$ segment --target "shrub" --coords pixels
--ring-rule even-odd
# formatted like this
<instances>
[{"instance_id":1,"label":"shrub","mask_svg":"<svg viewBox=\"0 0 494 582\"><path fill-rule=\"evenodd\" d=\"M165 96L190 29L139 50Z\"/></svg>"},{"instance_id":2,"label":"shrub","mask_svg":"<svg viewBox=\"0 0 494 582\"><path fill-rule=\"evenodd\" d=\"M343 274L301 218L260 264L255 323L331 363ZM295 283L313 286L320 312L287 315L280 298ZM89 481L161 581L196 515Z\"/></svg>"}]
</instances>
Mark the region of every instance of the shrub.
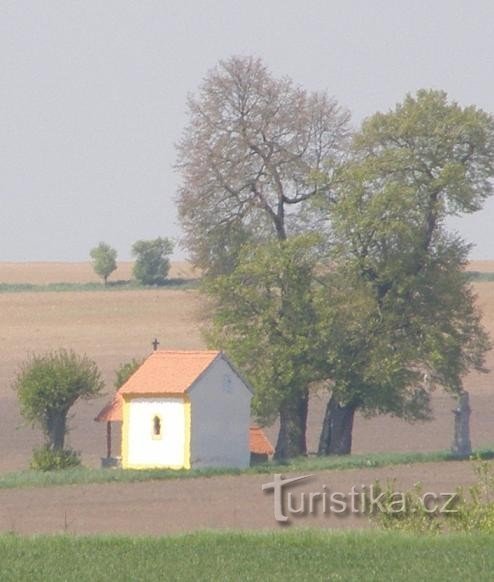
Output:
<instances>
[{"instance_id":1,"label":"shrub","mask_svg":"<svg viewBox=\"0 0 494 582\"><path fill-rule=\"evenodd\" d=\"M44 446L33 450L33 456L29 467L34 470L47 471L60 470L80 466L81 464L80 454L72 449L63 449L53 450L48 446Z\"/></svg>"},{"instance_id":2,"label":"shrub","mask_svg":"<svg viewBox=\"0 0 494 582\"><path fill-rule=\"evenodd\" d=\"M477 458L474 467L474 472L477 478L477 482L469 488L456 487L455 493L454 504L449 506L447 512L441 511L438 504L432 511L424 503L422 486L418 482L413 488L402 493L405 500L402 511L393 511L393 505L396 501L394 482L388 482L384 488L376 481L373 495L382 494L382 504L384 511L375 511L369 514L371 519L380 527L385 529L409 531L415 533L452 531L494 533L494 477L492 465Z\"/></svg>"}]
</instances>

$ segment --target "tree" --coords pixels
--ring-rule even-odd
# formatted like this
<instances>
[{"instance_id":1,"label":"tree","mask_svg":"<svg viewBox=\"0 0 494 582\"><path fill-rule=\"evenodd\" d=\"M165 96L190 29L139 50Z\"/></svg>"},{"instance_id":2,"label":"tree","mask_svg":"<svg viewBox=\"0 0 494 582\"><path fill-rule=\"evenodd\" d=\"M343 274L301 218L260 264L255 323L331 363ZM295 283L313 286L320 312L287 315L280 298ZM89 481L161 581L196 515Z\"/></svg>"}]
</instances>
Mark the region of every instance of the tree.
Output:
<instances>
[{"instance_id":1,"label":"tree","mask_svg":"<svg viewBox=\"0 0 494 582\"><path fill-rule=\"evenodd\" d=\"M253 401L253 409L263 423L273 421L276 416L280 416L280 428L274 456L280 460L305 453L308 388L309 384L325 377L327 373L326 359L327 347L324 343L326 330L320 323L320 293L315 283L314 272L318 264L317 241L313 235L305 235L263 245L244 247L236 267L231 273L208 280L208 291L213 300L213 323L208 335L209 344L226 349L235 362L245 371L256 390Z\"/></svg>"},{"instance_id":2,"label":"tree","mask_svg":"<svg viewBox=\"0 0 494 582\"><path fill-rule=\"evenodd\" d=\"M178 148L178 165L182 178L178 199L179 214L185 234L185 243L193 261L206 275L227 274L235 268L243 246L250 242L261 244L274 240L285 241L289 236L314 229L311 210L320 200L328 198L334 172L341 162L347 143L349 114L325 93L309 93L286 78L278 79L273 77L259 59L234 57L220 63L206 77L197 96L189 99L189 122ZM303 414L295 413L294 419L283 416L280 423L292 426L306 418L308 402L305 391L298 391L299 402L293 405L293 411L306 410ZM288 448L296 451L295 441L302 443L297 435L306 429L301 425L293 431L294 441ZM228 249L229 261L225 260L224 249ZM298 447L298 454L305 453L305 447Z\"/></svg>"},{"instance_id":3,"label":"tree","mask_svg":"<svg viewBox=\"0 0 494 582\"><path fill-rule=\"evenodd\" d=\"M17 393L22 416L34 425L39 425L44 432L49 449L53 451L63 451L65 438L67 431L67 415L72 406L80 399L89 399L100 394L104 385L100 372L95 363L85 356L78 356L74 351L61 350L40 355L32 355L22 366L12 386Z\"/></svg>"},{"instance_id":4,"label":"tree","mask_svg":"<svg viewBox=\"0 0 494 582\"><path fill-rule=\"evenodd\" d=\"M257 242L275 239L283 240L307 226L307 214L311 201L328 195L333 173L340 162L347 142L349 114L325 93L309 93L286 78L278 79L273 77L259 59L234 57L217 65L206 77L197 96L189 99L189 122L178 148L178 165L182 178L178 199L179 213L185 233L185 243L195 265L207 272L223 272L221 247L234 249L246 242L245 237L254 235Z\"/></svg>"},{"instance_id":5,"label":"tree","mask_svg":"<svg viewBox=\"0 0 494 582\"><path fill-rule=\"evenodd\" d=\"M135 278L143 285L163 285L169 272L170 264L168 256L173 252L174 245L168 238L158 238L157 239L146 241L142 240L135 242L132 248L132 253L136 258L133 273Z\"/></svg>"},{"instance_id":6,"label":"tree","mask_svg":"<svg viewBox=\"0 0 494 582\"><path fill-rule=\"evenodd\" d=\"M94 248L89 252L92 259L94 271L103 279L105 287L107 284L107 279L117 268L117 264L116 260L117 256L117 251L107 244L101 241L98 246Z\"/></svg>"},{"instance_id":7,"label":"tree","mask_svg":"<svg viewBox=\"0 0 494 582\"><path fill-rule=\"evenodd\" d=\"M143 361L142 359L140 360L134 358L127 362L121 364L115 372L115 380L114 385L117 390L122 386L123 386L133 373L142 365Z\"/></svg>"},{"instance_id":8,"label":"tree","mask_svg":"<svg viewBox=\"0 0 494 582\"><path fill-rule=\"evenodd\" d=\"M483 371L484 354L490 346L488 337L481 324L473 293L463 273L469 248L457 235L448 233L444 223L450 214L476 212L492 191L490 180L494 175L494 123L492 117L480 110L448 102L446 94L438 91L420 91L386 114L377 114L368 119L354 139L352 158L339 176L336 200L330 212L333 231L332 261L334 271L329 275L328 301L339 308L330 312L327 325L332 337L329 359L333 384L320 441L320 453L350 453L354 413L358 408L365 414L389 413L410 420L430 417L430 392L438 386L453 394L462 394L462 376L472 369Z\"/></svg>"}]
</instances>

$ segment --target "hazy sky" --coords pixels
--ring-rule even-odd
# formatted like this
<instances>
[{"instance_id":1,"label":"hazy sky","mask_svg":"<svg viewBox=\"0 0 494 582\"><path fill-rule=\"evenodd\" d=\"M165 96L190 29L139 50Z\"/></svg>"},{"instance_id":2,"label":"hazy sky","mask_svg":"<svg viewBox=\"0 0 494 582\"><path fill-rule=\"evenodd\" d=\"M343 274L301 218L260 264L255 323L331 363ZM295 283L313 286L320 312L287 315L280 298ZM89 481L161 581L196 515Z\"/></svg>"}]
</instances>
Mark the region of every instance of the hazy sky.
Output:
<instances>
[{"instance_id":1,"label":"hazy sky","mask_svg":"<svg viewBox=\"0 0 494 582\"><path fill-rule=\"evenodd\" d=\"M206 72L220 59L235 54L261 56L275 75L287 75L309 89L326 89L352 111L355 124L377 110L388 110L408 92L423 87L442 88L462 104L475 104L494 113L494 2L490 0L344 0L155 1L137 0L0 0L0 260L86 260L90 248L103 239L117 248L121 259L128 258L131 244L137 239L164 236L180 237L174 201L178 177L172 169L175 158L174 146L186 121L185 102L187 93L195 90ZM464 236L478 245L471 255L475 258L494 258L491 246L494 204L492 199L481 213L454 223Z\"/></svg>"}]
</instances>

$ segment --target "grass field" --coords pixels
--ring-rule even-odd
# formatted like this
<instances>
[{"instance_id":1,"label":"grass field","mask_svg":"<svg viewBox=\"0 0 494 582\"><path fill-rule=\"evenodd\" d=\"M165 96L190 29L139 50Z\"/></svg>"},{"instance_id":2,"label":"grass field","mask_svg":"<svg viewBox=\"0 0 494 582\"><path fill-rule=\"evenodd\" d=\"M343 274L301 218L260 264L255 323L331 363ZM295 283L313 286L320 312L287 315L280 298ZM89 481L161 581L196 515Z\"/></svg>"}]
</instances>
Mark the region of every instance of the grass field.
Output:
<instances>
[{"instance_id":1,"label":"grass field","mask_svg":"<svg viewBox=\"0 0 494 582\"><path fill-rule=\"evenodd\" d=\"M419 536L373 532L334 533L306 531L279 533L213 533L209 532L166 538L73 537L67 536L21 538L13 535L0 537L0 574L2 581L104 581L108 580L131 581L170 581L223 580L227 581L292 580L396 581L415 581L425 579L429 581L464 580L491 581L494 568L493 536L475 535Z\"/></svg>"}]
</instances>

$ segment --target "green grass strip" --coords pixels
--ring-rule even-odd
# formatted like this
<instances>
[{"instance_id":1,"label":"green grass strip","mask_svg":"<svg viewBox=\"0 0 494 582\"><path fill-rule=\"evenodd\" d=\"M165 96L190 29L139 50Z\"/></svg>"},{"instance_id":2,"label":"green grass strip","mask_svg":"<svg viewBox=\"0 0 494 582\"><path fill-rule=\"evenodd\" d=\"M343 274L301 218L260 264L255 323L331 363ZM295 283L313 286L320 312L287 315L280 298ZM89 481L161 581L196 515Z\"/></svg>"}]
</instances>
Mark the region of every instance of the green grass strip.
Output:
<instances>
[{"instance_id":1,"label":"green grass strip","mask_svg":"<svg viewBox=\"0 0 494 582\"><path fill-rule=\"evenodd\" d=\"M0 489L27 487L45 487L49 486L117 482L129 482L183 478L211 477L225 475L286 473L291 472L306 472L332 470L357 469L419 463L435 462L457 460L449 451L423 453L378 453L362 455L319 457L313 456L297 458L285 463L271 463L255 466L245 470L219 468L214 469L170 470L134 470L112 469L92 469L83 467L54 471L45 472L28 470L4 474L0 478ZM475 451L473 456L486 459L494 458L494 449L480 449Z\"/></svg>"},{"instance_id":2,"label":"green grass strip","mask_svg":"<svg viewBox=\"0 0 494 582\"><path fill-rule=\"evenodd\" d=\"M121 281L109 282L107 286L97 282L79 283L71 283L63 282L44 284L18 283L0 283L0 293L28 293L51 292L87 292L102 291L109 292L135 290L178 289L190 289L198 287L200 281L193 279L168 279L162 286L145 286L141 285L135 281Z\"/></svg>"},{"instance_id":3,"label":"green grass strip","mask_svg":"<svg viewBox=\"0 0 494 582\"><path fill-rule=\"evenodd\" d=\"M429 582L459 580L491 581L494 570L494 535L451 534L440 536L413 535L371 531L365 532L330 532L292 529L284 532L253 533L225 532L220 533L206 532L163 538L41 536L26 538L10 535L0 537L0 577L3 582L18 581L120 581L239 581L329 581L333 580L377 582L390 581L395 582L425 580Z\"/></svg>"},{"instance_id":4,"label":"green grass strip","mask_svg":"<svg viewBox=\"0 0 494 582\"><path fill-rule=\"evenodd\" d=\"M466 270L465 274L468 280L471 281L486 282L490 282L494 281L494 273L492 272L467 271Z\"/></svg>"}]
</instances>

